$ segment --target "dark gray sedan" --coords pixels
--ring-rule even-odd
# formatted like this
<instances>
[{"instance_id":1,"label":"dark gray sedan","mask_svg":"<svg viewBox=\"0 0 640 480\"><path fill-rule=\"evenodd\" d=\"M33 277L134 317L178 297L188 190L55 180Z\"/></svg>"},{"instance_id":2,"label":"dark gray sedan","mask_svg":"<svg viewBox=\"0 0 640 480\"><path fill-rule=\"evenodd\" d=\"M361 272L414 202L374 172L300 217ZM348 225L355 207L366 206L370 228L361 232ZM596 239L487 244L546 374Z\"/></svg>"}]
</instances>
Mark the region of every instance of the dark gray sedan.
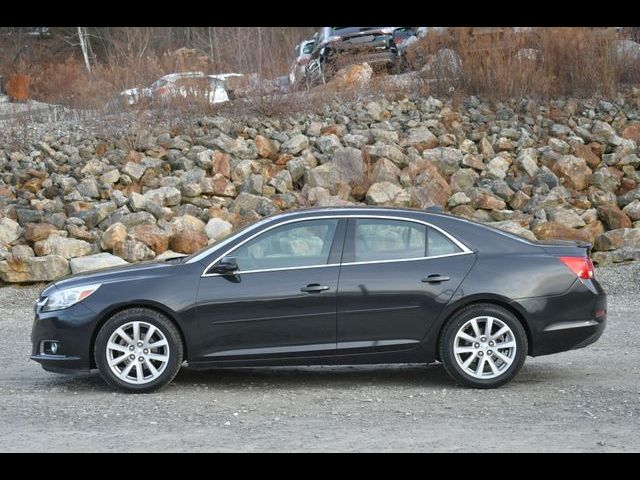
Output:
<instances>
[{"instance_id":1,"label":"dark gray sedan","mask_svg":"<svg viewBox=\"0 0 640 480\"><path fill-rule=\"evenodd\" d=\"M68 277L46 286L35 306L32 358L49 371L64 372L96 368L110 385L132 392L147 392L169 384L185 361L192 368L290 365L408 363L441 361L453 379L468 387L489 388L505 384L517 374L528 355L537 356L583 347L598 340L606 323L606 295L594 277L594 268L588 256L589 244L572 242L534 242L464 219L415 209L364 208L304 209L265 218L188 257L103 270Z\"/></svg>"}]
</instances>

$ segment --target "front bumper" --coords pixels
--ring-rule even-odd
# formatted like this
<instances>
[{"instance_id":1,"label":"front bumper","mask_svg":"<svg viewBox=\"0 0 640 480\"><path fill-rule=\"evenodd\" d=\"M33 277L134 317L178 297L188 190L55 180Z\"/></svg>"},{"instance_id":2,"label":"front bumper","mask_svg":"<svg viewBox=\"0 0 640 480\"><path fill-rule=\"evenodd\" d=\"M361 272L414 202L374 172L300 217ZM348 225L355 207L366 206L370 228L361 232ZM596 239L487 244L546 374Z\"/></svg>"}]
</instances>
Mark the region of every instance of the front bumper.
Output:
<instances>
[{"instance_id":1,"label":"front bumper","mask_svg":"<svg viewBox=\"0 0 640 480\"><path fill-rule=\"evenodd\" d=\"M606 326L607 296L595 279L584 281L577 279L568 291L561 295L520 299L512 301L512 305L522 312L526 318L530 343L528 353L532 356L546 355L585 347L597 341L602 334Z\"/></svg>"},{"instance_id":2,"label":"front bumper","mask_svg":"<svg viewBox=\"0 0 640 480\"><path fill-rule=\"evenodd\" d=\"M36 312L31 335L32 349L31 359L41 364L45 370L60 373L68 373L76 371L86 371L92 368L91 353L92 337L97 314L81 302L63 310L48 312ZM45 353L42 348L42 341L54 341L59 342L60 347L55 355Z\"/></svg>"}]
</instances>

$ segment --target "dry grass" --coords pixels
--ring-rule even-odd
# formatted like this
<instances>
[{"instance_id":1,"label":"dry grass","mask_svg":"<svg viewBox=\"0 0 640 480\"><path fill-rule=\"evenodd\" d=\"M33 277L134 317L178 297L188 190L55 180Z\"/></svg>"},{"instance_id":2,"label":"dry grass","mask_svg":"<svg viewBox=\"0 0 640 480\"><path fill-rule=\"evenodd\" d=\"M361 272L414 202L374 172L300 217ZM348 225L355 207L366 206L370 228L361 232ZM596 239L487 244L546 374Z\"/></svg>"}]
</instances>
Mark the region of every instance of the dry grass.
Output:
<instances>
[{"instance_id":1,"label":"dry grass","mask_svg":"<svg viewBox=\"0 0 640 480\"><path fill-rule=\"evenodd\" d=\"M638 58L617 56L616 49L621 36L612 29L572 27L568 28L543 28L522 32L515 32L511 29L492 29L456 28L445 34L432 33L413 47L409 53L410 62L416 70L427 66L434 77L447 80L440 88L454 87L467 93L494 99L504 99L521 96L553 97L559 95L580 97L596 95L614 95L624 83L639 83L640 62ZM444 48L451 49L458 54L462 64L459 76L451 67L451 62L439 62L435 53Z\"/></svg>"}]
</instances>

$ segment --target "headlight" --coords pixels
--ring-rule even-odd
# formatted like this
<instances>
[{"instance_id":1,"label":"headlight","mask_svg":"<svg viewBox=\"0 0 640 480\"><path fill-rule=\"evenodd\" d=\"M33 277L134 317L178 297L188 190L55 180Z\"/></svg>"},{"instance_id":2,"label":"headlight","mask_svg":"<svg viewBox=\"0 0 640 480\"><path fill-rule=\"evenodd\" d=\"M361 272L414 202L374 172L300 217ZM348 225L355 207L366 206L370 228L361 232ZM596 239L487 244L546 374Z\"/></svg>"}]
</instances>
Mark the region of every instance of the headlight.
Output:
<instances>
[{"instance_id":1,"label":"headlight","mask_svg":"<svg viewBox=\"0 0 640 480\"><path fill-rule=\"evenodd\" d=\"M96 291L102 284L93 284L84 286L69 288L55 292L48 297L47 298L42 307L42 311L51 311L65 309L77 303L86 298Z\"/></svg>"}]
</instances>

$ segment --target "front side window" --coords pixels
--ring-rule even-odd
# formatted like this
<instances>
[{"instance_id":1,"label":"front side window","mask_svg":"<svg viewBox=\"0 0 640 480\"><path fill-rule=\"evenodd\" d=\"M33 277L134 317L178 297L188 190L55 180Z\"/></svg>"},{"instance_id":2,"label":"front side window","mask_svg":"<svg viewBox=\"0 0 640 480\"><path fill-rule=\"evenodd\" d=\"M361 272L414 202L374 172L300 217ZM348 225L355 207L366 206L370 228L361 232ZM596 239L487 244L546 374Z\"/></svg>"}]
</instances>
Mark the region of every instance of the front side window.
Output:
<instances>
[{"instance_id":1,"label":"front side window","mask_svg":"<svg viewBox=\"0 0 640 480\"><path fill-rule=\"evenodd\" d=\"M354 257L355 262L395 260L426 257L426 226L412 222L399 220L373 219L357 219L355 224Z\"/></svg>"},{"instance_id":2,"label":"front side window","mask_svg":"<svg viewBox=\"0 0 640 480\"><path fill-rule=\"evenodd\" d=\"M262 234L244 244L228 255L236 258L240 271L271 269L277 269L326 265L328 262L335 231L338 223L337 219L321 219L298 222L277 227Z\"/></svg>"}]
</instances>

